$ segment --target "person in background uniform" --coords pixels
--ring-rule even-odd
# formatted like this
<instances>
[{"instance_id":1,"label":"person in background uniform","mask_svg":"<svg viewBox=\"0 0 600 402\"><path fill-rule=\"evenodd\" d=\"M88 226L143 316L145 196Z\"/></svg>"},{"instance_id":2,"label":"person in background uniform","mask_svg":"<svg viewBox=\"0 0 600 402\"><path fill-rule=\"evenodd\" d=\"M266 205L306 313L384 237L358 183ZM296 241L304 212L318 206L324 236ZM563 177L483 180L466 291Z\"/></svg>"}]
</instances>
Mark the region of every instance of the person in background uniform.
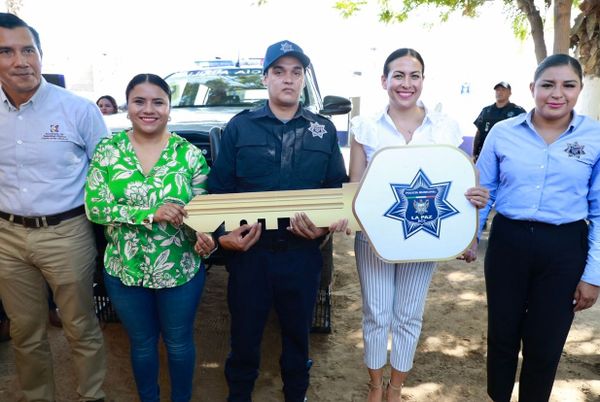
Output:
<instances>
[{"instance_id":1,"label":"person in background uniform","mask_svg":"<svg viewBox=\"0 0 600 402\"><path fill-rule=\"evenodd\" d=\"M475 162L477 161L486 137L493 126L500 121L519 115L526 112L522 107L510 102L511 90L511 85L507 82L503 81L498 83L494 86L496 102L494 104L484 107L473 124L477 127L477 131L473 141L473 149L472 154Z\"/></svg>"},{"instance_id":2,"label":"person in background uniform","mask_svg":"<svg viewBox=\"0 0 600 402\"><path fill-rule=\"evenodd\" d=\"M103 338L94 309L93 286L96 252L91 224L86 218L83 204L85 179L91 157L98 142L109 133L103 118L95 104L58 86L47 83L41 75L41 47L38 33L14 14L0 12L0 189L0 297L11 323L11 334L18 379L25 399L29 401L55 401L55 390L51 354L47 336L48 306L47 282L52 290L55 302L60 310L64 333L72 349L78 385L77 392L81 401L103 400L105 395L102 389L106 368Z\"/></svg>"},{"instance_id":3,"label":"person in background uniform","mask_svg":"<svg viewBox=\"0 0 600 402\"><path fill-rule=\"evenodd\" d=\"M392 345L390 357L391 377L387 385L387 402L397 402L402 400L401 393L403 384L413 364L414 356L421 330L424 308L429 285L437 264L432 261L409 263L387 263L376 255L363 232L357 232L355 239L355 254L363 301L363 334L365 349L364 361L370 376L368 402L382 402L384 395L383 371L388 359L387 354L388 335L392 333ZM384 63L381 84L390 99L384 109L373 117L359 116L351 120L351 131L350 181L357 182L361 180L375 152L386 146L407 145L446 144L457 147L463 139L457 123L444 114L428 109L420 100L424 79L424 62L420 54L413 49L401 48L391 53ZM465 196L476 207L486 206L489 194L485 188L467 189ZM467 252L461 257L468 262L474 261L477 255Z\"/></svg>"},{"instance_id":4,"label":"person in background uniform","mask_svg":"<svg viewBox=\"0 0 600 402\"><path fill-rule=\"evenodd\" d=\"M168 84L159 76L152 74L138 74L130 81L126 90L128 115L133 129L118 133L100 142L92 160L86 185L86 208L89 219L95 223L105 225L108 242L105 254L104 282L111 301L129 336L131 347L131 360L139 397L142 402L159 402L159 361L158 340L162 336L167 352L171 385L171 402L187 402L191 400L193 375L195 366L194 323L205 280L205 268L201 258L193 250L196 239L195 233L182 222L187 213L183 207L196 195L205 193L208 166L200 150L178 135L167 130L170 109L171 93Z\"/></svg>"},{"instance_id":5,"label":"person in background uniform","mask_svg":"<svg viewBox=\"0 0 600 402\"><path fill-rule=\"evenodd\" d=\"M116 114L118 111L118 106L115 99L109 95L103 95L97 99L96 104L100 110L103 115L107 115Z\"/></svg>"},{"instance_id":6,"label":"person in background uniform","mask_svg":"<svg viewBox=\"0 0 600 402\"><path fill-rule=\"evenodd\" d=\"M493 218L484 265L488 308L487 384L489 397L496 402L508 402L511 398L521 347L523 357L519 381L519 402L548 401L559 361L575 312L590 308L597 300L600 289L600 126L598 121L575 113L574 108L582 88L582 68L577 60L565 54L556 54L546 58L536 69L530 88L535 102L535 108L528 113L499 123L490 132L477 163L481 185L489 188L491 194L488 206L480 211L480 232L493 203L498 213Z\"/></svg>"},{"instance_id":7,"label":"person in background uniform","mask_svg":"<svg viewBox=\"0 0 600 402\"><path fill-rule=\"evenodd\" d=\"M219 233L214 234L222 248L229 251L227 259L228 278L228 304L231 317L231 349L225 365L225 373L229 388L228 402L249 402L258 373L262 335L271 307L275 308L281 325L282 351L280 362L285 402L304 402L309 382L309 334L314 306L318 290L322 260L319 246L327 234L334 231L346 231L347 219L332 223L329 228L316 227L305 214L296 215L287 222L281 219L279 229L263 231L260 223L246 224L227 234ZM299 46L289 41L281 41L268 47L264 61L263 82L268 90L268 103L262 108L241 112L232 119L224 130L219 155L209 175L208 185L210 193L228 193L339 187L348 180L334 125L327 119L303 108L300 99L305 82L305 71L311 61ZM202 235L197 245L204 253L212 251L209 237Z\"/></svg>"}]
</instances>

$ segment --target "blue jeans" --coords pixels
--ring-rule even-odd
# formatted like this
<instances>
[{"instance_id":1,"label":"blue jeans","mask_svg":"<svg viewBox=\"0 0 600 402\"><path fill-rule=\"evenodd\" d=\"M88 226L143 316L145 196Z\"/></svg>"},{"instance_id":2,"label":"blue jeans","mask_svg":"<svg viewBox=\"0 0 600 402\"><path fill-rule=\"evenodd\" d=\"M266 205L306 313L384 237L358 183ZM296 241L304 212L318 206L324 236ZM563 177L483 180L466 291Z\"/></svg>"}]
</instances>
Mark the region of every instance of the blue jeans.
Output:
<instances>
[{"instance_id":1,"label":"blue jeans","mask_svg":"<svg viewBox=\"0 0 600 402\"><path fill-rule=\"evenodd\" d=\"M136 286L125 286L119 279L104 272L105 285L110 299L127 332L131 346L131 360L139 397L142 402L156 402L160 401L158 384L159 364L158 339L162 335L167 351L171 384L171 402L187 402L191 400L193 373L195 365L194 322L205 281L205 270L203 265L199 272L186 284L172 288L152 289Z\"/></svg>"}]
</instances>

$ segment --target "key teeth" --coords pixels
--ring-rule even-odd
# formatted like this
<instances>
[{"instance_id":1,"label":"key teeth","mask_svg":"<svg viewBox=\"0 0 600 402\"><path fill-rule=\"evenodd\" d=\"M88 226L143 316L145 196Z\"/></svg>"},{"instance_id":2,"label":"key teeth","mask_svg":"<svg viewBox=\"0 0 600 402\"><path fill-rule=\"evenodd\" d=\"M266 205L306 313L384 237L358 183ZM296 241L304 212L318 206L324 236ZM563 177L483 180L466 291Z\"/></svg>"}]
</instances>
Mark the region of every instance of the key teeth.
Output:
<instances>
[{"instance_id":1,"label":"key teeth","mask_svg":"<svg viewBox=\"0 0 600 402\"><path fill-rule=\"evenodd\" d=\"M267 219L265 222L266 228L264 229L270 230L274 230L278 229L278 224L277 219Z\"/></svg>"},{"instance_id":2,"label":"key teeth","mask_svg":"<svg viewBox=\"0 0 600 402\"><path fill-rule=\"evenodd\" d=\"M263 230L274 230L278 229L278 224L277 219L270 219L258 218L256 219L245 219L248 224L251 224L259 221L259 219L264 221ZM240 225L239 221L233 220L235 221L227 220L225 222L225 231L231 231L239 227Z\"/></svg>"}]
</instances>

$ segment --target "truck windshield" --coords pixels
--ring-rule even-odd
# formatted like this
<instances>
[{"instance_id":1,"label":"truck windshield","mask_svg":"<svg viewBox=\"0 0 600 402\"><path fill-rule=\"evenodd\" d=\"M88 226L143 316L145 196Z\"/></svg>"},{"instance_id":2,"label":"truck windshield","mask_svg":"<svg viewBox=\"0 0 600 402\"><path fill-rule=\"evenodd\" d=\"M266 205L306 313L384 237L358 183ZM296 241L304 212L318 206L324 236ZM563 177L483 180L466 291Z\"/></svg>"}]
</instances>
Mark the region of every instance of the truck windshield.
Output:
<instances>
[{"instance_id":1,"label":"truck windshield","mask_svg":"<svg viewBox=\"0 0 600 402\"><path fill-rule=\"evenodd\" d=\"M263 105L268 97L267 91L262 82L262 68L241 68L231 67L229 68L209 68L175 73L165 78L172 91L172 107L203 107L236 106L251 107Z\"/></svg>"}]
</instances>

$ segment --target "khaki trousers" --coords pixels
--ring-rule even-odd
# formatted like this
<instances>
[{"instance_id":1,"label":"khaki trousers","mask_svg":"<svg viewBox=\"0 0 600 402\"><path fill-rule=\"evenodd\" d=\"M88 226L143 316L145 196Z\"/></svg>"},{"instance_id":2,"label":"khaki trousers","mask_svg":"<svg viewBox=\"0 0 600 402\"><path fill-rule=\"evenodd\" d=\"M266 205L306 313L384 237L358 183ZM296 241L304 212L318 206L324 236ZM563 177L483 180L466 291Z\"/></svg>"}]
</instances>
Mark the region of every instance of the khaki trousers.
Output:
<instances>
[{"instance_id":1,"label":"khaki trousers","mask_svg":"<svg viewBox=\"0 0 600 402\"><path fill-rule=\"evenodd\" d=\"M47 336L48 306L46 281L53 292L55 301L60 311L65 335L71 347L78 383L77 391L81 401L93 400L105 397L102 387L106 371L106 360L102 334L94 311L93 292L93 275L95 268L96 249L91 225L84 215L63 221L58 225L41 228L28 228L0 219L0 295L11 324L11 334L17 373L25 399L29 401L55 401L55 391L51 354Z\"/></svg>"}]
</instances>

